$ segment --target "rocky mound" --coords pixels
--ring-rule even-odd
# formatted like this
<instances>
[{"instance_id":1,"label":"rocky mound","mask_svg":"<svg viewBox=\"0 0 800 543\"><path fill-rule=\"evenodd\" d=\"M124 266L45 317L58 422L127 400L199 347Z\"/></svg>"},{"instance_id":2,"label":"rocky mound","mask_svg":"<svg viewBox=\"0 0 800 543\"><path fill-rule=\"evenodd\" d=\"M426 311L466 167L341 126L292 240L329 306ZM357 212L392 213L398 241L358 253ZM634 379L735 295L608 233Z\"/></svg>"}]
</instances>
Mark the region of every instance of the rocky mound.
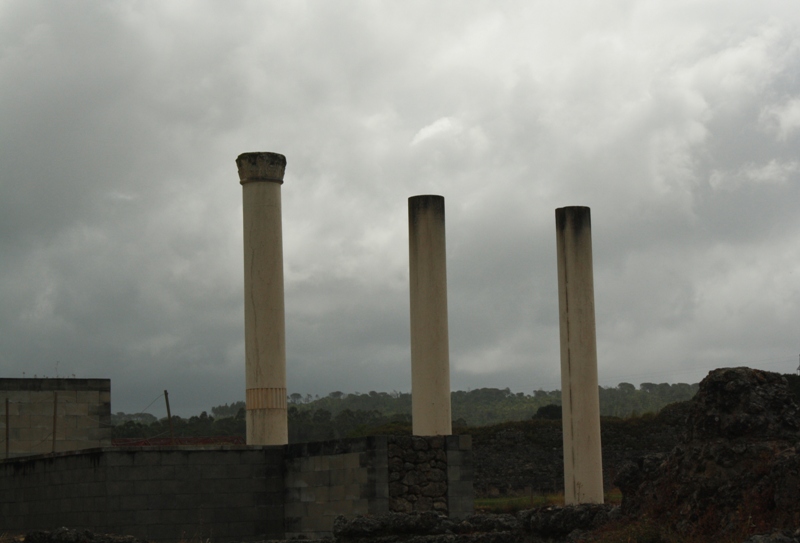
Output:
<instances>
[{"instance_id":1,"label":"rocky mound","mask_svg":"<svg viewBox=\"0 0 800 543\"><path fill-rule=\"evenodd\" d=\"M743 534L765 533L775 529L792 531L800 525L800 413L784 377L779 374L745 368L729 368L712 371L701 383L699 391L691 402L683 441L668 454L647 455L626 464L616 478L615 483L623 492L622 514L632 519L646 517L672 527L681 535Z\"/></svg>"},{"instance_id":2,"label":"rocky mound","mask_svg":"<svg viewBox=\"0 0 800 543\"><path fill-rule=\"evenodd\" d=\"M471 429L473 445L474 485L477 497L524 494L526 487L541 493L556 493L563 490L563 449L562 424L560 420L535 420L511 422L493 426ZM610 417L602 417L601 424L604 480L609 482L613 480L619 466L628 458L672 450L680 441L681 434L684 430L689 401L668 405L657 414L626 420Z\"/></svg>"},{"instance_id":3,"label":"rocky mound","mask_svg":"<svg viewBox=\"0 0 800 543\"><path fill-rule=\"evenodd\" d=\"M132 536L124 536L109 534L99 534L86 530L71 529L63 527L50 531L35 531L27 533L24 537L25 543L145 543L140 540Z\"/></svg>"},{"instance_id":4,"label":"rocky mound","mask_svg":"<svg viewBox=\"0 0 800 543\"><path fill-rule=\"evenodd\" d=\"M435 512L416 514L391 513L373 516L358 516L350 520L342 516L336 518L334 525L334 538L337 543L527 543L547 541L579 541L580 537L618 517L614 506L585 504L566 507L545 507L520 512L516 516L507 514L480 514L470 515L463 519L451 519Z\"/></svg>"}]
</instances>

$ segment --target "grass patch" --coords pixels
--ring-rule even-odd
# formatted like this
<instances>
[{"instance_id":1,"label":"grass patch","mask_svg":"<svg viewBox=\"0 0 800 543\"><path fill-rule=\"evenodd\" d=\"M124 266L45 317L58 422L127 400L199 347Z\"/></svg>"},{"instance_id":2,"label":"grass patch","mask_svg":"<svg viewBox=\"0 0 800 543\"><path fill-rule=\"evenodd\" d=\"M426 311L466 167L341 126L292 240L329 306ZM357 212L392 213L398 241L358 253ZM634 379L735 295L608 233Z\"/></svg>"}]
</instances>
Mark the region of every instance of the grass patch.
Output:
<instances>
[{"instance_id":1,"label":"grass patch","mask_svg":"<svg viewBox=\"0 0 800 543\"><path fill-rule=\"evenodd\" d=\"M564 506L564 493L550 494L532 493L527 495L510 496L486 498L475 498L474 503L475 511L480 513L509 514L513 514L520 511L537 507L548 506ZM605 493L605 503L610 504L617 504L621 503L622 497L622 492L615 488Z\"/></svg>"}]
</instances>

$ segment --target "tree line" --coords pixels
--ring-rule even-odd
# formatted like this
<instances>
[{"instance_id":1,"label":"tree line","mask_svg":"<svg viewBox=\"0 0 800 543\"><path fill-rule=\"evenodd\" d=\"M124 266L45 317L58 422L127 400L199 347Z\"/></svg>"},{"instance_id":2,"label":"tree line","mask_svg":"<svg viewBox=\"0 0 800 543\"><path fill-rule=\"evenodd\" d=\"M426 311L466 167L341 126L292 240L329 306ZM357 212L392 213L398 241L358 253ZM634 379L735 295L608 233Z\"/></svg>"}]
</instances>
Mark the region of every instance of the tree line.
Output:
<instances>
[{"instance_id":1,"label":"tree line","mask_svg":"<svg viewBox=\"0 0 800 543\"><path fill-rule=\"evenodd\" d=\"M411 394L398 392L347 393L336 391L322 397L295 393L288 396L289 442L317 441L374 434L411 433ZM530 394L513 392L508 388L482 388L466 391L455 391L450 394L454 432L466 428L534 418L560 418L561 391L536 390ZM601 417L627 417L657 412L667 404L690 399L698 389L698 384L641 383L638 388L629 383L621 383L615 387L599 387ZM172 416L172 428L176 437L245 436L245 405L243 400L213 407L210 416L207 412L188 418ZM112 418L114 437L145 438L171 435L167 419L156 420L153 415L116 413Z\"/></svg>"}]
</instances>

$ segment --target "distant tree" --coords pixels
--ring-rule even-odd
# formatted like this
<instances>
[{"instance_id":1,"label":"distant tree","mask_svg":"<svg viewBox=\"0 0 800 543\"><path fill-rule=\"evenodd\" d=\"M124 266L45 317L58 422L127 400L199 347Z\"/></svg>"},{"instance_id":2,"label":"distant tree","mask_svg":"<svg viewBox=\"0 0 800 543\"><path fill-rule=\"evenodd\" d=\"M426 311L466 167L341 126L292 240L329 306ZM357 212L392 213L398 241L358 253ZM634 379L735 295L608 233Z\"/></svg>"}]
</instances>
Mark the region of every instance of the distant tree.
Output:
<instances>
[{"instance_id":1,"label":"distant tree","mask_svg":"<svg viewBox=\"0 0 800 543\"><path fill-rule=\"evenodd\" d=\"M223 405L219 406L212 407L211 410L213 416L218 419L221 418L231 417L235 417L239 411L241 409L246 407L244 401L238 401L228 405L227 403Z\"/></svg>"},{"instance_id":2,"label":"distant tree","mask_svg":"<svg viewBox=\"0 0 800 543\"><path fill-rule=\"evenodd\" d=\"M550 404L539 408L533 418L541 419L552 420L560 420L562 417L562 408L560 405Z\"/></svg>"}]
</instances>

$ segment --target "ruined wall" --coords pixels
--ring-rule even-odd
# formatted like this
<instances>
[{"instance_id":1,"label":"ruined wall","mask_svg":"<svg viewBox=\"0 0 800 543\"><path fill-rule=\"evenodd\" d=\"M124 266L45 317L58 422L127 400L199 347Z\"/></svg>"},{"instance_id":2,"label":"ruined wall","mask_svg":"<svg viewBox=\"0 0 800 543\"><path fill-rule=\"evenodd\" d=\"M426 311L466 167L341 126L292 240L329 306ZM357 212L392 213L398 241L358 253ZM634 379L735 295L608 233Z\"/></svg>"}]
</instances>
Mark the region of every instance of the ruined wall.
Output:
<instances>
[{"instance_id":1,"label":"ruined wall","mask_svg":"<svg viewBox=\"0 0 800 543\"><path fill-rule=\"evenodd\" d=\"M414 512L435 511L459 517L472 513L473 495L472 487L471 436L434 436L430 437L410 436L390 436L388 443L389 509L394 512Z\"/></svg>"},{"instance_id":2,"label":"ruined wall","mask_svg":"<svg viewBox=\"0 0 800 543\"><path fill-rule=\"evenodd\" d=\"M320 538L331 535L335 516L376 515L391 511L406 512L437 511L448 516L461 518L473 512L471 436L375 436L366 438L348 439L288 446L286 465L286 537Z\"/></svg>"},{"instance_id":3,"label":"ruined wall","mask_svg":"<svg viewBox=\"0 0 800 543\"><path fill-rule=\"evenodd\" d=\"M100 449L84 452L64 453L0 462L0 516L5 532L21 532L34 529L51 529L62 526L87 529L97 532L133 535L143 540L162 541L196 540L239 541L260 538L283 538L283 448L233 446L215 450L143 448L139 449Z\"/></svg>"},{"instance_id":4,"label":"ruined wall","mask_svg":"<svg viewBox=\"0 0 800 543\"><path fill-rule=\"evenodd\" d=\"M110 379L25 379L1 378L0 383L0 458L10 458L36 454L68 451L111 446L110 404Z\"/></svg>"},{"instance_id":5,"label":"ruined wall","mask_svg":"<svg viewBox=\"0 0 800 543\"><path fill-rule=\"evenodd\" d=\"M383 436L291 445L287 446L286 465L286 538L303 537L313 539L331 535L334 518L339 515L350 517L357 515L388 513L387 437Z\"/></svg>"},{"instance_id":6,"label":"ruined wall","mask_svg":"<svg viewBox=\"0 0 800 543\"><path fill-rule=\"evenodd\" d=\"M10 533L64 526L108 533L129 534L148 541L211 540L220 542L292 538L320 538L332 535L334 517L387 513L391 504L405 500L408 511L436 511L460 518L472 512L471 440L469 436L426 437L397 437L379 436L283 446L228 446L203 449L181 447L107 448L78 452L43 455L0 461L0 528ZM402 480L420 482L413 485L390 486L390 457L390 451L410 460L401 464Z\"/></svg>"}]
</instances>

